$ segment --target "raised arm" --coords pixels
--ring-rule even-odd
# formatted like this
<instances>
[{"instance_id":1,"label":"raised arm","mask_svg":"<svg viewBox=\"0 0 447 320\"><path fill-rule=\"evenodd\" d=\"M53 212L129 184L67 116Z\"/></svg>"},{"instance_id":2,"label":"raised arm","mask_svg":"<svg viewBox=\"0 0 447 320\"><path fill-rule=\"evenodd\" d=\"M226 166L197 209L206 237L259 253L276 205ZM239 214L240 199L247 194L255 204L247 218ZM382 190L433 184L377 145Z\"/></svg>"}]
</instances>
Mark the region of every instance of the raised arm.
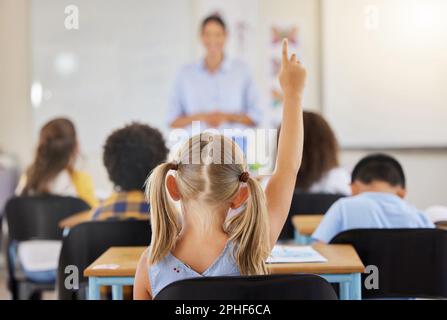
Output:
<instances>
[{"instance_id":1,"label":"raised arm","mask_svg":"<svg viewBox=\"0 0 447 320\"><path fill-rule=\"evenodd\" d=\"M281 131L279 139L276 164L274 172L266 188L266 196L270 222L270 232L271 246L273 247L277 240L287 218L290 207L295 185L297 174L301 164L303 145L302 95L306 79L306 71L293 53L289 59L288 50L288 41L284 39L282 51L282 64L279 79L284 95L284 101Z\"/></svg>"}]
</instances>

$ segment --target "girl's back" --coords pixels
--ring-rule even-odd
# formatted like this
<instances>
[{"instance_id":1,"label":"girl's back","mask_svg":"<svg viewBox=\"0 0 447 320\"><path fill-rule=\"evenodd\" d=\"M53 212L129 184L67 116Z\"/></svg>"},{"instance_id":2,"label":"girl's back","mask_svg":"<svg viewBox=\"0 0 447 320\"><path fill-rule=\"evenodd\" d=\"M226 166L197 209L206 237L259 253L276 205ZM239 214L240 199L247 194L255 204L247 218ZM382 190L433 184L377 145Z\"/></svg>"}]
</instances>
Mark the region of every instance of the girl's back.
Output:
<instances>
[{"instance_id":1,"label":"girl's back","mask_svg":"<svg viewBox=\"0 0 447 320\"><path fill-rule=\"evenodd\" d=\"M277 156L277 165L264 193L258 181L250 177L243 153L233 140L224 136L205 133L193 137L181 147L173 162L159 165L152 173L148 180L147 189L148 199L151 205L151 218L152 234L151 245L141 257L135 278L134 291L134 299L150 299L168 284L185 278L207 276L259 275L267 273L266 260L278 238L287 217L301 160L303 138L301 96L306 76L305 71L294 55L289 59L286 40L283 45L283 56L280 82L284 92L284 115ZM172 201L180 202L181 210L177 211ZM237 210L237 214L231 214L233 210Z\"/></svg>"},{"instance_id":2,"label":"girl's back","mask_svg":"<svg viewBox=\"0 0 447 320\"><path fill-rule=\"evenodd\" d=\"M172 283L183 279L199 277L232 276L237 276L241 275L233 255L234 249L234 244L230 239L224 246L220 253L213 259L210 258L214 255L202 255L195 250L195 252L188 252L192 255L188 255L187 248L181 254L185 258L181 258L175 254L169 253L163 260L149 267L149 277L152 295L156 296L163 288ZM209 244L206 248L211 248L213 244Z\"/></svg>"}]
</instances>

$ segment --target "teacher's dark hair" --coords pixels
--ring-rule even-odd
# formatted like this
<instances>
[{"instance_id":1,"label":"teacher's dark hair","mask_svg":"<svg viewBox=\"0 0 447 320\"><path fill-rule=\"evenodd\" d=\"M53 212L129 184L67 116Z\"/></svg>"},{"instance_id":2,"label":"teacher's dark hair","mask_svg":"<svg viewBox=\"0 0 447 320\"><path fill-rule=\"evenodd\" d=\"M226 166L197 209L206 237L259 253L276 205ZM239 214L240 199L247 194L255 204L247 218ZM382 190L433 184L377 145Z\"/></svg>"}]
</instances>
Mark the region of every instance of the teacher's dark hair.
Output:
<instances>
[{"instance_id":1,"label":"teacher's dark hair","mask_svg":"<svg viewBox=\"0 0 447 320\"><path fill-rule=\"evenodd\" d=\"M133 123L123 128L115 131L108 137L104 147L103 161L108 173L110 179L114 185L124 191L143 190L145 181L147 177L155 167L166 160L168 152L164 139L160 131L149 126L137 123Z\"/></svg>"},{"instance_id":2,"label":"teacher's dark hair","mask_svg":"<svg viewBox=\"0 0 447 320\"><path fill-rule=\"evenodd\" d=\"M205 28L207 25L208 24L213 22L218 24L222 27L225 32L227 31L226 23L224 21L221 17L221 16L217 14L214 14L209 16L204 19L201 25L201 31L203 32Z\"/></svg>"}]
</instances>

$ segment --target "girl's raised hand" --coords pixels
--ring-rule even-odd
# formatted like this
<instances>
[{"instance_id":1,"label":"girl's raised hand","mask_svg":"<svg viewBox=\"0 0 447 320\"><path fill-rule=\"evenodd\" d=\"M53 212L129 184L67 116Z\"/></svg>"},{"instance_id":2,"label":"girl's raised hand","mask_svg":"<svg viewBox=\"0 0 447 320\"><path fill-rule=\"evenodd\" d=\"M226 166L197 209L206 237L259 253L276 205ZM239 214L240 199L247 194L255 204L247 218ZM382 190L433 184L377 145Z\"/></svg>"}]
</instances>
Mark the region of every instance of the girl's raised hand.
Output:
<instances>
[{"instance_id":1,"label":"girl's raised hand","mask_svg":"<svg viewBox=\"0 0 447 320\"><path fill-rule=\"evenodd\" d=\"M282 60L281 69L279 77L280 84L283 90L285 95L296 94L302 96L303 91L307 75L306 70L298 60L295 53L291 55L289 60L288 47L288 40L284 38L282 46Z\"/></svg>"},{"instance_id":2,"label":"girl's raised hand","mask_svg":"<svg viewBox=\"0 0 447 320\"><path fill-rule=\"evenodd\" d=\"M277 159L275 169L265 190L268 210L269 214L271 246L273 248L287 219L295 187L296 179L301 163L303 147L303 127L302 104L302 96L306 78L306 70L297 59L296 54L292 54L289 60L288 47L288 41L284 38L282 48L282 64L279 76L279 80L284 93L282 125L278 145Z\"/></svg>"}]
</instances>

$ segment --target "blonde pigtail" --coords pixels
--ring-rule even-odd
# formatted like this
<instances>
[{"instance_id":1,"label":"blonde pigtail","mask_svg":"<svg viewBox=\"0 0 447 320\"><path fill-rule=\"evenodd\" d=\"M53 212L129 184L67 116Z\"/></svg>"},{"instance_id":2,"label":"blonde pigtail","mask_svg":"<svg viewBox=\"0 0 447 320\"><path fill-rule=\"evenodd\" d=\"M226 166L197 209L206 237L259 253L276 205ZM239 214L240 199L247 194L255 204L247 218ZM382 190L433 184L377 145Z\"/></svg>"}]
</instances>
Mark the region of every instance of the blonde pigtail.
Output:
<instances>
[{"instance_id":1,"label":"blonde pigtail","mask_svg":"<svg viewBox=\"0 0 447 320\"><path fill-rule=\"evenodd\" d=\"M172 164L168 163L164 163L156 167L150 175L146 188L146 197L148 198L151 208L151 218L152 236L150 250L148 258L148 263L152 265L160 261L173 249L178 235L181 229L181 225L179 215L177 211L170 200L166 187L166 177L168 173L172 168Z\"/></svg>"},{"instance_id":2,"label":"blonde pigtail","mask_svg":"<svg viewBox=\"0 0 447 320\"><path fill-rule=\"evenodd\" d=\"M259 183L252 178L248 178L246 182L250 193L246 208L243 212L235 216L228 221L225 228L229 234L231 240L238 244L234 253L236 262L242 275L260 275L268 273L265 262L269 255L270 251L269 236L268 213L266 207L264 193Z\"/></svg>"}]
</instances>

